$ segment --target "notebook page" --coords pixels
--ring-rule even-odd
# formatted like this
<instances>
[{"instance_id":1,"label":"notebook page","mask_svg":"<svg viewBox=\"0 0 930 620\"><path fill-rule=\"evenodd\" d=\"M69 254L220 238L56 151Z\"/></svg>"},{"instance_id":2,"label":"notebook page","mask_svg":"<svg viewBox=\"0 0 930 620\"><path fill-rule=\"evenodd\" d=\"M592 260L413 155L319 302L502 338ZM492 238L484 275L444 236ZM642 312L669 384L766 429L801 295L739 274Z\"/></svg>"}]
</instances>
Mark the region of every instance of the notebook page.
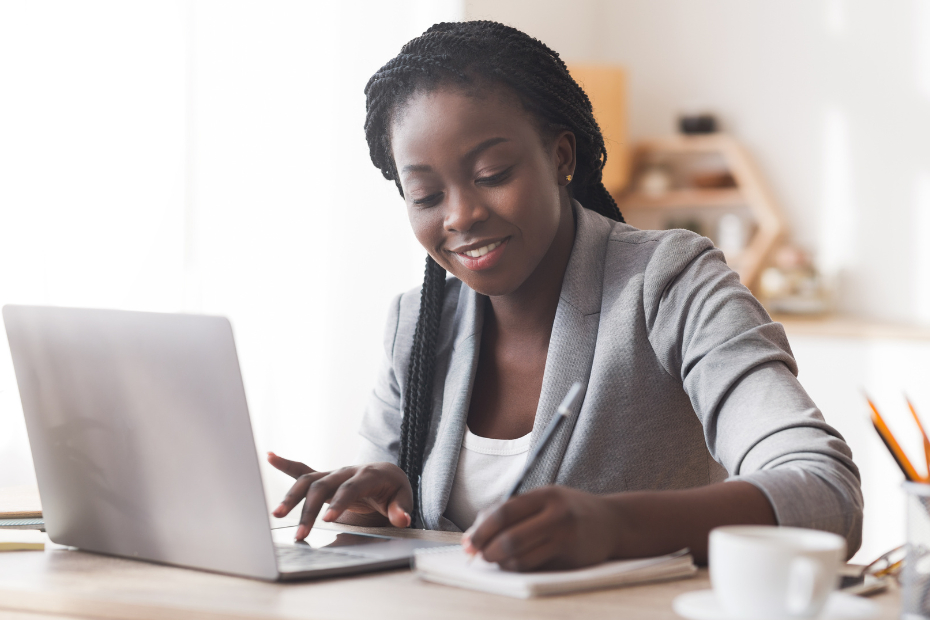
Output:
<instances>
[{"instance_id":1,"label":"notebook page","mask_svg":"<svg viewBox=\"0 0 930 620\"><path fill-rule=\"evenodd\" d=\"M520 573L501 570L497 565L477 558L469 565L467 556L460 546L427 550L416 550L414 568L420 578L433 582L521 598L551 594L555 594L691 576L696 570L690 555L680 554L633 560L611 561L591 567L567 571L547 571Z\"/></svg>"}]
</instances>

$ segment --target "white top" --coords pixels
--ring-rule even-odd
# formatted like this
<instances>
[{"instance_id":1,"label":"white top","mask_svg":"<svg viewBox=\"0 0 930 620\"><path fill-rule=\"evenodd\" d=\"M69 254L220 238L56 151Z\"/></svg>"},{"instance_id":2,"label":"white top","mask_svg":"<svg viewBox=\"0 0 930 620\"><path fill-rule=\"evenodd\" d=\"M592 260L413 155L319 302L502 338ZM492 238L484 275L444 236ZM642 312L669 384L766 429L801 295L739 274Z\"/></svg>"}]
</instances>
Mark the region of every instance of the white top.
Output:
<instances>
[{"instance_id":1,"label":"white top","mask_svg":"<svg viewBox=\"0 0 930 620\"><path fill-rule=\"evenodd\" d=\"M480 437L474 434L466 427L457 467L445 516L464 532L472 525L479 511L505 500L505 495L513 483L523 472L530 445L531 433L512 440L503 440Z\"/></svg>"}]
</instances>

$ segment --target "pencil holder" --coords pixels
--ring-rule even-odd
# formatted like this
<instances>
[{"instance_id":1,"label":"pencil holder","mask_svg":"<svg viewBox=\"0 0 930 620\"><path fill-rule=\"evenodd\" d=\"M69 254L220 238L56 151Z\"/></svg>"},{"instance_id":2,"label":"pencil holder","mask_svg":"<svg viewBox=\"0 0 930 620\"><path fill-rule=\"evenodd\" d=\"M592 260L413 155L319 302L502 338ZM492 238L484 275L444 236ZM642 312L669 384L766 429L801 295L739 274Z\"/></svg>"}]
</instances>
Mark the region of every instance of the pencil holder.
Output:
<instances>
[{"instance_id":1,"label":"pencil holder","mask_svg":"<svg viewBox=\"0 0 930 620\"><path fill-rule=\"evenodd\" d=\"M902 619L930 618L930 485L921 483L906 482L902 485L906 496L906 534L907 538L906 553L903 571L901 575L902 597Z\"/></svg>"}]
</instances>

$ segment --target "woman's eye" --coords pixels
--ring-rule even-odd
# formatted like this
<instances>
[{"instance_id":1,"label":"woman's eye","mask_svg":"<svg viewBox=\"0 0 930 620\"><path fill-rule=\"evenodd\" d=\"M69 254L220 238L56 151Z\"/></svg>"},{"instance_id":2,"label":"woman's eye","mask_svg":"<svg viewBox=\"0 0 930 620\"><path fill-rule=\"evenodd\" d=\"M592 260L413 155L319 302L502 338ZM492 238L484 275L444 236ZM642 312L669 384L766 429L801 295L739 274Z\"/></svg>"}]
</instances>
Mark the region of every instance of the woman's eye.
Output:
<instances>
[{"instance_id":1,"label":"woman's eye","mask_svg":"<svg viewBox=\"0 0 930 620\"><path fill-rule=\"evenodd\" d=\"M438 203L442 197L442 193L436 193L425 197L412 200L412 203L417 206L432 206Z\"/></svg>"},{"instance_id":2,"label":"woman's eye","mask_svg":"<svg viewBox=\"0 0 930 620\"><path fill-rule=\"evenodd\" d=\"M493 175L477 178L476 183L488 186L493 186L501 183L507 179L512 171L513 167L511 167L503 171Z\"/></svg>"}]
</instances>

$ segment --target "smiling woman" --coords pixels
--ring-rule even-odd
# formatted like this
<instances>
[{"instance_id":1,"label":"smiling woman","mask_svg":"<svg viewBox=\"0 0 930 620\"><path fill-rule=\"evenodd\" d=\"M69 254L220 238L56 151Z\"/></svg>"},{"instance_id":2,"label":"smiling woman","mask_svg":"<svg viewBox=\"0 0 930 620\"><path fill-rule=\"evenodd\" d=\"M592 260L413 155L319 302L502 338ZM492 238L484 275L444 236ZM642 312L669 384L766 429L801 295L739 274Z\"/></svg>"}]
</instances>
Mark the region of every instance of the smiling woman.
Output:
<instances>
[{"instance_id":1,"label":"smiling woman","mask_svg":"<svg viewBox=\"0 0 930 620\"><path fill-rule=\"evenodd\" d=\"M862 505L858 473L845 442L824 420L796 379L797 368L781 326L772 321L707 239L685 231L642 231L626 225L600 179L606 153L589 101L554 51L515 29L491 22L440 23L409 43L369 81L366 132L373 163L399 187L415 236L429 254L423 287L398 297L388 320L382 370L363 423L361 465L324 473L270 454L271 463L298 479L275 514L282 516L305 498L298 538L303 538L325 502L330 502L324 520L466 531L465 548L512 570L581 566L613 558L653 555L689 546L700 562L706 558L708 531L719 525L743 523L796 525L834 531L846 537L850 555L860 546ZM566 392L576 380L589 386L580 411L552 437L512 500L505 497Z\"/></svg>"}]
</instances>

